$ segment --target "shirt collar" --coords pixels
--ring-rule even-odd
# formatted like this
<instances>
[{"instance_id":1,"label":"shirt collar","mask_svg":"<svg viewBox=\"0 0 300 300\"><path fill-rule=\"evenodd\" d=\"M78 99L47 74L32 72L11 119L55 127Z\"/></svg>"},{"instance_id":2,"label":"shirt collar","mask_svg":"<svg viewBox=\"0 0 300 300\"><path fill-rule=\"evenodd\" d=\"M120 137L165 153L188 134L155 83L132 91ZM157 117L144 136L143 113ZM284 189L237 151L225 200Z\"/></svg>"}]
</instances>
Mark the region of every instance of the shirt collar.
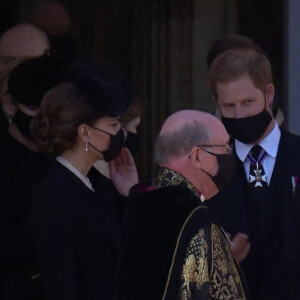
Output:
<instances>
[{"instance_id":1,"label":"shirt collar","mask_svg":"<svg viewBox=\"0 0 300 300\"><path fill-rule=\"evenodd\" d=\"M259 144L271 157L276 158L277 153L281 134L279 127L276 121L275 120L275 125L271 132L262 140ZM243 143L236 139L235 140L235 148L237 155L241 161L245 161L246 157L251 149L254 145L255 144L247 144Z\"/></svg>"}]
</instances>

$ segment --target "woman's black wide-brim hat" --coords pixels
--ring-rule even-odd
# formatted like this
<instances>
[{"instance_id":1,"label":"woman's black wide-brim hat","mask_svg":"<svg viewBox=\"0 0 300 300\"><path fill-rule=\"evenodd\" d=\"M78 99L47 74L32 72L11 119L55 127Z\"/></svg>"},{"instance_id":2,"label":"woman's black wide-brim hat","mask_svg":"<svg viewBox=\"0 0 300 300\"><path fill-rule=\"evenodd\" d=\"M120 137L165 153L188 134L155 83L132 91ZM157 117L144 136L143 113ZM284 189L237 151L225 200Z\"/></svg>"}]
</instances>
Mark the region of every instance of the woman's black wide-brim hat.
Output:
<instances>
[{"instance_id":1,"label":"woman's black wide-brim hat","mask_svg":"<svg viewBox=\"0 0 300 300\"><path fill-rule=\"evenodd\" d=\"M100 69L96 69L91 67L83 66L85 67L80 66L75 72L72 80L75 84L81 93L87 96L89 101L93 102L93 105L99 109L103 115L110 117L116 117L121 115L126 109L129 105L131 101L131 95L130 90L128 86L125 81L117 80L119 81L114 80L108 76L107 70Z\"/></svg>"}]
</instances>

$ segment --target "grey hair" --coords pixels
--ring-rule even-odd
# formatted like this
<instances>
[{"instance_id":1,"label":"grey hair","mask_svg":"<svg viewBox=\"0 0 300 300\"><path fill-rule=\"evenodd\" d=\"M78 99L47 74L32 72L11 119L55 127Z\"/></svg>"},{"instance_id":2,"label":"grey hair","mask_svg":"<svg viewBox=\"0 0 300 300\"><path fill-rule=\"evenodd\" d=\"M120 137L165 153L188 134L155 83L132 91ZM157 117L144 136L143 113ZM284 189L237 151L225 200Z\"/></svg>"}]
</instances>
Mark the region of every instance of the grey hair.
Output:
<instances>
[{"instance_id":1,"label":"grey hair","mask_svg":"<svg viewBox=\"0 0 300 300\"><path fill-rule=\"evenodd\" d=\"M172 158L180 157L189 154L193 147L199 144L203 144L208 143L211 138L212 134L207 125L202 122L198 121L190 122L185 124L178 129L168 133L159 135L155 142L154 153L154 157L155 161L158 165L164 163L169 163Z\"/></svg>"}]
</instances>

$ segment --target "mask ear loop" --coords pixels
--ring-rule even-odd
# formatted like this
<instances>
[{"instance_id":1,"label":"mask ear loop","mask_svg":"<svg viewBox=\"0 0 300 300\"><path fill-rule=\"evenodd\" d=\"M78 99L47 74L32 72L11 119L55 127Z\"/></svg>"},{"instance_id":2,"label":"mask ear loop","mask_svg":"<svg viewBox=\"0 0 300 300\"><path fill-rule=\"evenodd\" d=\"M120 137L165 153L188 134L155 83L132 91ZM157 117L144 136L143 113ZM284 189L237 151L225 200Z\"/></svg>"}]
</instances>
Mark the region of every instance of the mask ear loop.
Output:
<instances>
[{"instance_id":1,"label":"mask ear loop","mask_svg":"<svg viewBox=\"0 0 300 300\"><path fill-rule=\"evenodd\" d=\"M205 152L213 155L217 157L217 155L204 149L201 147L196 146L198 147L198 148ZM199 169L211 178L213 177L212 175L203 169L201 168L199 168ZM199 162L200 162L200 158L199 160L198 156L196 160ZM191 157L191 153L189 156L189 160Z\"/></svg>"},{"instance_id":2,"label":"mask ear loop","mask_svg":"<svg viewBox=\"0 0 300 300\"><path fill-rule=\"evenodd\" d=\"M268 109L267 108L267 95L268 97L267 92L267 88L266 86L265 93L265 106L264 110ZM269 107L269 108L271 112L273 118L273 111L271 103Z\"/></svg>"}]
</instances>

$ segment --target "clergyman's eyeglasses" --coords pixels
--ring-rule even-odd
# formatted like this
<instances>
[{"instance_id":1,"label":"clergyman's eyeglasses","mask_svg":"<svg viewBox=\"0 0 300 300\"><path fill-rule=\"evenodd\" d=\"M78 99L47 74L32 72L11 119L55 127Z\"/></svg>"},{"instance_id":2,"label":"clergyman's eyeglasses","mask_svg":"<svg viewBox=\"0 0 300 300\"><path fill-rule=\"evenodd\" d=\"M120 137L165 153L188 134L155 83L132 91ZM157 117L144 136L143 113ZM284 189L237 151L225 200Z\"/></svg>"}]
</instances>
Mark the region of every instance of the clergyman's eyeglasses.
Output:
<instances>
[{"instance_id":1,"label":"clergyman's eyeglasses","mask_svg":"<svg viewBox=\"0 0 300 300\"><path fill-rule=\"evenodd\" d=\"M223 145L218 145L214 144L208 145L199 145L198 143L197 147L199 147L203 150L209 153L213 154L213 152L210 152L205 149L202 148L206 148L221 147L225 147L227 151L227 152L223 154L231 155L233 149L232 145L227 144Z\"/></svg>"}]
</instances>

